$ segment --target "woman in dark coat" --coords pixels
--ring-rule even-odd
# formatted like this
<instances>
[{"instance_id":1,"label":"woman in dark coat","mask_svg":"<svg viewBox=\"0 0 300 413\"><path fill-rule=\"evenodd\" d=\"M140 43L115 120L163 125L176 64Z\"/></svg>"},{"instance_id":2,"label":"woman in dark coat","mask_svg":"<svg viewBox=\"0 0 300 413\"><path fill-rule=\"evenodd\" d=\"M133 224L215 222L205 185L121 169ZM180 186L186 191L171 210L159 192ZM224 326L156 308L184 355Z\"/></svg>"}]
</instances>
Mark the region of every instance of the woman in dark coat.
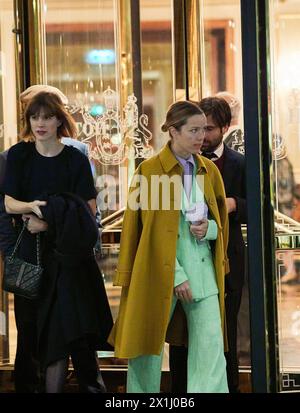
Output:
<instances>
[{"instance_id":1,"label":"woman in dark coat","mask_svg":"<svg viewBox=\"0 0 300 413\"><path fill-rule=\"evenodd\" d=\"M95 199L96 195L91 171L88 159L75 148L66 146L61 143L61 137L74 136L76 129L74 122L65 109L61 100L55 93L41 92L34 97L25 110L25 125L21 135L24 140L11 148L8 153L6 173L3 188L5 195L5 206L8 213L16 215L16 221L22 226L22 220L28 219L28 226L18 251L19 257L36 264L36 234L41 232L42 240L43 285L39 300L31 301L15 295L15 310L18 333L18 342L15 366L16 379L21 376L30 378L37 358L45 374L46 384L46 392L61 392L66 378L69 356L71 356L75 372L82 392L104 392L105 388L95 356L95 350L107 348L106 339L112 325L112 319L102 278L93 255L93 246L97 238L96 224L94 218L96 207ZM86 225L90 228L90 232L86 231Z\"/></svg>"}]
</instances>

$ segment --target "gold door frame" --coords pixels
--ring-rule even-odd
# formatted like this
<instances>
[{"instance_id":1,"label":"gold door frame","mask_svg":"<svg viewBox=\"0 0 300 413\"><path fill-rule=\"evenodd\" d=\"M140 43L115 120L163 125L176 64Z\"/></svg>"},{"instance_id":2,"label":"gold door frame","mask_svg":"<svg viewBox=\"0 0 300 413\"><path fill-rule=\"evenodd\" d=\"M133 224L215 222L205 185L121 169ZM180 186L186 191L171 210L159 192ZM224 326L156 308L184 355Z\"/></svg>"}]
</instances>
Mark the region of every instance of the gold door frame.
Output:
<instances>
[{"instance_id":1,"label":"gold door frame","mask_svg":"<svg viewBox=\"0 0 300 413\"><path fill-rule=\"evenodd\" d=\"M174 48L173 52L174 60L174 84L176 88L174 95L176 100L185 99L190 99L198 101L202 98L202 71L201 69L203 62L204 51L202 47L204 30L201 15L200 0L173 0L173 30Z\"/></svg>"},{"instance_id":2,"label":"gold door frame","mask_svg":"<svg viewBox=\"0 0 300 413\"><path fill-rule=\"evenodd\" d=\"M17 79L16 92L17 94L16 99L18 103L18 125L21 125L21 118L22 108L19 100L19 96L21 92L31 85L36 84L42 84L46 83L46 77L45 38L42 22L42 14L43 0L30 0L26 1L18 0L14 0L14 9L15 27L14 32L16 36L15 41L16 81Z\"/></svg>"},{"instance_id":3,"label":"gold door frame","mask_svg":"<svg viewBox=\"0 0 300 413\"><path fill-rule=\"evenodd\" d=\"M180 96L174 92L175 100L183 98L187 99L200 100L202 96L202 72L204 51L203 46L203 25L199 0L173 0L173 32L174 48L173 52L174 58L174 85L182 91ZM17 77L18 81L17 94L32 84L47 84L45 28L43 22L43 16L44 0L15 0L16 35L17 50L16 59L18 70ZM115 31L118 39L117 56L118 77L117 82L119 88L121 108L129 95L133 93L137 96L141 95L140 91L134 89L138 87L134 83L134 70L140 70L140 65L134 65L133 58L133 48L132 13L133 5L132 0L114 0L116 11ZM139 6L139 1L135 0L134 7Z\"/></svg>"}]
</instances>

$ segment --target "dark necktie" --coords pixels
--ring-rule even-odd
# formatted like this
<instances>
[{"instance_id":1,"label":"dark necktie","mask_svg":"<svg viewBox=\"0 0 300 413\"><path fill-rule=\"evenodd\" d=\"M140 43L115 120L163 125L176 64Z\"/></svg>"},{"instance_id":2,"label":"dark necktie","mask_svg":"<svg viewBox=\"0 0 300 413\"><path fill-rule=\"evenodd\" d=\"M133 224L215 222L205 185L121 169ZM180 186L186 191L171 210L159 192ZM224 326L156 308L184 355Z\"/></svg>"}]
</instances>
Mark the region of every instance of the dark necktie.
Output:
<instances>
[{"instance_id":1,"label":"dark necktie","mask_svg":"<svg viewBox=\"0 0 300 413\"><path fill-rule=\"evenodd\" d=\"M203 152L202 155L207 158L210 159L217 158L216 154L213 152L212 153L206 152L207 153Z\"/></svg>"},{"instance_id":2,"label":"dark necktie","mask_svg":"<svg viewBox=\"0 0 300 413\"><path fill-rule=\"evenodd\" d=\"M183 185L188 199L189 200L192 187L193 175L193 163L189 161L187 161L185 167L184 166Z\"/></svg>"}]
</instances>

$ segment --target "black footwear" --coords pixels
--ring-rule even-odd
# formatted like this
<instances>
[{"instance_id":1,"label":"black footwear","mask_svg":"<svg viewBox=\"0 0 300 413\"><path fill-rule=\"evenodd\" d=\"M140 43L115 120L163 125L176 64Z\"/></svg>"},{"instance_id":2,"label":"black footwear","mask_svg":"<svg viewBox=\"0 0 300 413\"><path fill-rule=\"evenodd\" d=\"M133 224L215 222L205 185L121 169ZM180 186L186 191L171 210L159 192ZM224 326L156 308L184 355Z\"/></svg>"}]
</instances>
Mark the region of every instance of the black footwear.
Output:
<instances>
[{"instance_id":1,"label":"black footwear","mask_svg":"<svg viewBox=\"0 0 300 413\"><path fill-rule=\"evenodd\" d=\"M230 388L229 386L229 393L241 393L240 389L238 387L234 387Z\"/></svg>"},{"instance_id":2,"label":"black footwear","mask_svg":"<svg viewBox=\"0 0 300 413\"><path fill-rule=\"evenodd\" d=\"M107 391L106 387L105 385L100 371L99 370L98 375L96 380L94 384L90 383L91 384L88 383L80 384L79 389L80 387L80 392L85 393L106 393Z\"/></svg>"}]
</instances>

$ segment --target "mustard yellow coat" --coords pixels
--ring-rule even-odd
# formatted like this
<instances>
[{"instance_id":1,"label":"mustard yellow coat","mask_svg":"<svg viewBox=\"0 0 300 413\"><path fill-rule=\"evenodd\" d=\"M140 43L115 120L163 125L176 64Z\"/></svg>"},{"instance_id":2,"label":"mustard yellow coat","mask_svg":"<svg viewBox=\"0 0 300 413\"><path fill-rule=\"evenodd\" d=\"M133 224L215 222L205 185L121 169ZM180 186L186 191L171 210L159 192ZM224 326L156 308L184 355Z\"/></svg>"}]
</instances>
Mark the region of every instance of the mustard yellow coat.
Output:
<instances>
[{"instance_id":1,"label":"mustard yellow coat","mask_svg":"<svg viewBox=\"0 0 300 413\"><path fill-rule=\"evenodd\" d=\"M173 208L177 201L181 202L181 188L180 191L170 191L170 208L166 210L143 209L133 210L128 204L124 215L119 258L114 285L122 286L121 298L118 317L109 337L109 342L115 346L115 356L121 358L134 358L138 356L150 354L159 355L164 344L169 321L171 304L173 295L176 249L178 233L180 209ZM228 217L225 200L225 193L222 178L218 169L211 160L196 155L197 175L201 175L204 179L204 194L212 218L216 221L219 230L214 250L214 260L219 296L220 308L223 331L225 331L224 290L225 275L229 270L227 257L228 231ZM173 154L168 143L157 155L141 163L135 173L144 176L149 184L147 189L150 195L151 191L150 179L155 175L181 176L183 171L181 166ZM145 189L141 183L137 187L131 186L129 195L137 194L137 199Z\"/></svg>"}]
</instances>

